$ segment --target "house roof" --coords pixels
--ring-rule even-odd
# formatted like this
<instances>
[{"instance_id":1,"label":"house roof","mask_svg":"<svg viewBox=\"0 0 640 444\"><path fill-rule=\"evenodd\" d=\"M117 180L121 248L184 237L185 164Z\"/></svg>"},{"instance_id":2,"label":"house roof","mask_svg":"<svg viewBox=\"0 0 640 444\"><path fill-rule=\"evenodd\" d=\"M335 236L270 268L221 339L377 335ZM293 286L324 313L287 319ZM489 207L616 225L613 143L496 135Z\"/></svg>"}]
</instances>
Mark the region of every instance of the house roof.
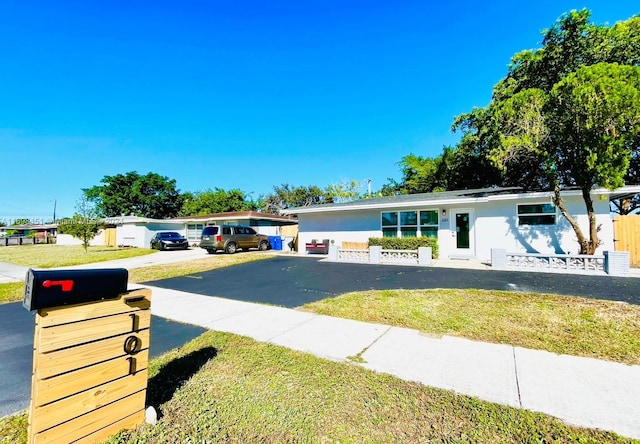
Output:
<instances>
[{"instance_id":1,"label":"house roof","mask_svg":"<svg viewBox=\"0 0 640 444\"><path fill-rule=\"evenodd\" d=\"M193 222L232 220L244 219L247 220L251 219L256 220L267 220L281 222L297 223L297 220L291 216L283 216L271 214L261 213L253 211L247 211L243 212L235 212L215 213L203 215L165 219L156 219L134 216L123 216L107 218L103 219L107 223L115 224L138 223L150 223L181 224Z\"/></svg>"},{"instance_id":2,"label":"house roof","mask_svg":"<svg viewBox=\"0 0 640 444\"><path fill-rule=\"evenodd\" d=\"M279 215L262 213L253 211L245 211L243 212L233 212L215 213L203 215L193 216L182 218L177 218L174 220L189 221L215 220L248 219L268 220L282 222L291 222L298 223L295 219L290 216L283 216Z\"/></svg>"},{"instance_id":3,"label":"house roof","mask_svg":"<svg viewBox=\"0 0 640 444\"><path fill-rule=\"evenodd\" d=\"M283 214L296 214L375 209L414 207L418 205L439 206L444 206L504 200L514 200L534 198L547 199L551 197L553 191L540 191L528 192L518 187L503 188L488 188L402 195L369 198L343 203L325 204L291 208L283 210ZM640 184L621 188L617 190L611 191L604 188L599 188L592 190L592 194L596 195L613 196L640 193ZM562 196L581 196L581 191L576 189L562 190Z\"/></svg>"}]
</instances>

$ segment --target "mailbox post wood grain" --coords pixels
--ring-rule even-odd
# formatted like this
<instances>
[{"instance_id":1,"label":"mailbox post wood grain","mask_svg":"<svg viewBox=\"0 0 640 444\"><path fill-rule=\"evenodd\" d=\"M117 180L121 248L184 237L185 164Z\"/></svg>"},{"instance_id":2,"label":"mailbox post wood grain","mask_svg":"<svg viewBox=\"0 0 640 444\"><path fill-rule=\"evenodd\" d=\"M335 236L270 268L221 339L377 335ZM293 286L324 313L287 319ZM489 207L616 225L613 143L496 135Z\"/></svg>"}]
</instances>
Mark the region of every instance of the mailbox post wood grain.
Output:
<instances>
[{"instance_id":1,"label":"mailbox post wood grain","mask_svg":"<svg viewBox=\"0 0 640 444\"><path fill-rule=\"evenodd\" d=\"M135 428L144 422L149 342L151 290L142 289L122 294L119 298L79 304L39 309L36 314L31 402L29 416L29 443L99 442L122 429Z\"/></svg>"}]
</instances>

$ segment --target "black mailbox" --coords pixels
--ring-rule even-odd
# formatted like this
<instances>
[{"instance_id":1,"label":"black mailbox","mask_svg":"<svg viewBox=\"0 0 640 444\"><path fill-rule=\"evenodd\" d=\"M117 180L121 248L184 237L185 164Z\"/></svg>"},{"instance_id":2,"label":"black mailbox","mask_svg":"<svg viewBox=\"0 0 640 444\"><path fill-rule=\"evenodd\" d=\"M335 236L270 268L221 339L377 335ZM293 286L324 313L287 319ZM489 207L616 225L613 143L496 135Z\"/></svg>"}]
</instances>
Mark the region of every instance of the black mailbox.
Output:
<instances>
[{"instance_id":1,"label":"black mailbox","mask_svg":"<svg viewBox=\"0 0 640 444\"><path fill-rule=\"evenodd\" d=\"M111 269L61 270L35 270L29 269L26 274L23 306L30 311L46 308L98 301L106 299L116 299L121 294L127 292L128 274L127 269L121 268Z\"/></svg>"}]
</instances>

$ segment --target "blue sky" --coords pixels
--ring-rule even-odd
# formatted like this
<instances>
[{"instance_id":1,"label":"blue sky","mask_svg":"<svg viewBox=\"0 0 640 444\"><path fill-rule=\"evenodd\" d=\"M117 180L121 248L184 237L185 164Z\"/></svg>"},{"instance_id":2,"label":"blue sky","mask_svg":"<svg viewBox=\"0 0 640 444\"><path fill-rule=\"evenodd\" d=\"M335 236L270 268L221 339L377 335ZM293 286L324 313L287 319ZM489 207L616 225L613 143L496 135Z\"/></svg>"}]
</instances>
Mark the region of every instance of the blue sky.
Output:
<instances>
[{"instance_id":1,"label":"blue sky","mask_svg":"<svg viewBox=\"0 0 640 444\"><path fill-rule=\"evenodd\" d=\"M510 59L517 51L539 47L542 29L550 27L563 12L587 7L595 23L614 23L640 13L637 2L625 0L451 2L421 1L215 1L41 1L5 0L0 5L0 49L3 61L0 70L0 219L26 218L49 219L57 201L57 217L71 216L82 189L97 185L104 176L133 171L143 174L154 172L176 180L180 191L201 191L211 188L240 189L255 198L272 191L274 185L326 185L371 179L375 191L391 178L400 178L397 162L407 154L434 156L459 139L450 129L454 116L488 104L493 85L505 75Z\"/></svg>"}]
</instances>

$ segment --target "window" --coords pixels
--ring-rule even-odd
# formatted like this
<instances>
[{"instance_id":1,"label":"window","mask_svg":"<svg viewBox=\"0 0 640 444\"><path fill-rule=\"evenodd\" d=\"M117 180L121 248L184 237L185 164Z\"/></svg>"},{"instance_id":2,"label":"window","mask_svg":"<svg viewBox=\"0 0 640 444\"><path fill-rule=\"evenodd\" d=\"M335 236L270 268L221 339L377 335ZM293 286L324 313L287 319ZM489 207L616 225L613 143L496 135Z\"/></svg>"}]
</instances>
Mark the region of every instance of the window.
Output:
<instances>
[{"instance_id":1,"label":"window","mask_svg":"<svg viewBox=\"0 0 640 444\"><path fill-rule=\"evenodd\" d=\"M383 237L424 237L437 238L438 228L438 210L423 210L419 211L381 212L381 224Z\"/></svg>"},{"instance_id":2,"label":"window","mask_svg":"<svg viewBox=\"0 0 640 444\"><path fill-rule=\"evenodd\" d=\"M187 239L191 241L198 241L201 239L202 233L204 226L203 224L188 224L187 227Z\"/></svg>"},{"instance_id":3,"label":"window","mask_svg":"<svg viewBox=\"0 0 640 444\"><path fill-rule=\"evenodd\" d=\"M518 218L518 226L533 225L555 225L556 221L556 210L554 205L550 203L541 203L537 204L518 204L517 208Z\"/></svg>"},{"instance_id":4,"label":"window","mask_svg":"<svg viewBox=\"0 0 640 444\"><path fill-rule=\"evenodd\" d=\"M397 230L398 220L398 212L383 212L381 216L382 218L382 227L383 237L397 237L397 233L398 229Z\"/></svg>"}]
</instances>

